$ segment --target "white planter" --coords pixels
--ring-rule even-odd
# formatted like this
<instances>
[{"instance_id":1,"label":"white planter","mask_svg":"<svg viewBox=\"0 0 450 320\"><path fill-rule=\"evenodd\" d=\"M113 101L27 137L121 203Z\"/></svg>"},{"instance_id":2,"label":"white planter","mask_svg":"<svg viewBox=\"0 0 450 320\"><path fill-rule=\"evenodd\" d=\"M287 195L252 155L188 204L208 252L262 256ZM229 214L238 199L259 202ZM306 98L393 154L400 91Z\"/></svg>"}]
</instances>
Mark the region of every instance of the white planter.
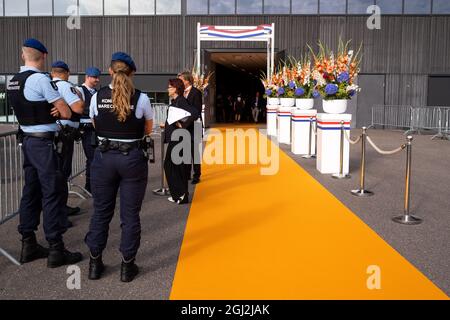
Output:
<instances>
[{"instance_id":1,"label":"white planter","mask_svg":"<svg viewBox=\"0 0 450 320\"><path fill-rule=\"evenodd\" d=\"M295 106L295 98L280 98L280 102L281 106L286 107L291 107Z\"/></svg>"},{"instance_id":2,"label":"white planter","mask_svg":"<svg viewBox=\"0 0 450 320\"><path fill-rule=\"evenodd\" d=\"M348 100L346 99L339 99L335 100L323 100L323 111L326 113L334 114L338 114L345 113L345 112L347 108L347 104Z\"/></svg>"},{"instance_id":3,"label":"white planter","mask_svg":"<svg viewBox=\"0 0 450 320\"><path fill-rule=\"evenodd\" d=\"M299 98L297 99L296 100L296 108L303 110L305 110L312 109L314 106L314 99L303 99Z\"/></svg>"},{"instance_id":4,"label":"white planter","mask_svg":"<svg viewBox=\"0 0 450 320\"><path fill-rule=\"evenodd\" d=\"M280 104L279 99L280 98L273 98L269 97L267 100L268 105L278 105Z\"/></svg>"}]
</instances>

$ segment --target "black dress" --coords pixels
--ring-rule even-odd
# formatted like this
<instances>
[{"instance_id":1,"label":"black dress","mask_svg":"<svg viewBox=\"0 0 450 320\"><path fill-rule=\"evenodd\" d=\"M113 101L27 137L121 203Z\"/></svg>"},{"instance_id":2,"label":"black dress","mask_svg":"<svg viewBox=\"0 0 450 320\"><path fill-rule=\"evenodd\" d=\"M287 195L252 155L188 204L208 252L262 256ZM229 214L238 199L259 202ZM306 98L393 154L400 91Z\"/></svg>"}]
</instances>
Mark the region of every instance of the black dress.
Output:
<instances>
[{"instance_id":1,"label":"black dress","mask_svg":"<svg viewBox=\"0 0 450 320\"><path fill-rule=\"evenodd\" d=\"M164 142L168 144L164 164L164 168L169 188L172 198L176 201L180 199L184 194L186 199L188 195L188 176L185 163L183 162L178 164L174 162L171 156L174 147L183 142L183 138L178 141L172 141L171 137L176 131L182 129L177 127L177 122L170 125L166 120ZM184 130L187 128L198 118L198 111L188 103L188 101L183 96L179 96L173 100L170 106L186 110L192 114L183 122L179 122ZM182 148L178 156L183 157L183 150ZM186 150L190 155L191 152L190 148Z\"/></svg>"}]
</instances>

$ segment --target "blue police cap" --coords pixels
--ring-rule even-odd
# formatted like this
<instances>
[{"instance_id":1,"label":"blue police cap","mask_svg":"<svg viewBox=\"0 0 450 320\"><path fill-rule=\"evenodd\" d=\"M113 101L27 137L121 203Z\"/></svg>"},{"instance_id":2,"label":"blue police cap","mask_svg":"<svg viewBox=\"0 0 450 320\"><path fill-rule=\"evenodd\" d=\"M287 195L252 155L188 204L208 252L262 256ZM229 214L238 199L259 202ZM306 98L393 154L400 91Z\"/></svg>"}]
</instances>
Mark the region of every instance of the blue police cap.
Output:
<instances>
[{"instance_id":1,"label":"blue police cap","mask_svg":"<svg viewBox=\"0 0 450 320\"><path fill-rule=\"evenodd\" d=\"M123 52L117 52L112 55L112 61L121 61L125 63L134 71L136 71L136 66L132 58L127 54Z\"/></svg>"},{"instance_id":2,"label":"blue police cap","mask_svg":"<svg viewBox=\"0 0 450 320\"><path fill-rule=\"evenodd\" d=\"M27 47L35 49L43 53L48 54L48 52L45 46L39 41L35 39L31 38L26 40L25 41L23 45L25 47Z\"/></svg>"},{"instance_id":3,"label":"blue police cap","mask_svg":"<svg viewBox=\"0 0 450 320\"><path fill-rule=\"evenodd\" d=\"M68 72L69 72L69 68L67 64L63 61L55 61L54 63L53 61L52 68L61 68L67 71Z\"/></svg>"},{"instance_id":4,"label":"blue police cap","mask_svg":"<svg viewBox=\"0 0 450 320\"><path fill-rule=\"evenodd\" d=\"M98 68L94 67L90 67L86 69L86 75L88 76L95 77L99 77L101 73L101 72Z\"/></svg>"}]
</instances>

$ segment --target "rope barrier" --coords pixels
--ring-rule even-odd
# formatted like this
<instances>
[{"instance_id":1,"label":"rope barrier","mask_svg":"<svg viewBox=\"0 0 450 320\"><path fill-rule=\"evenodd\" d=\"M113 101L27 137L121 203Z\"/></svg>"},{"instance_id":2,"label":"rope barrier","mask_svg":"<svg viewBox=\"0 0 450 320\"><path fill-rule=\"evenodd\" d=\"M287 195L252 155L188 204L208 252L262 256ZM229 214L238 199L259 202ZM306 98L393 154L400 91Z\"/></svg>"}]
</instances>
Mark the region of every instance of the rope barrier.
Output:
<instances>
[{"instance_id":1,"label":"rope barrier","mask_svg":"<svg viewBox=\"0 0 450 320\"><path fill-rule=\"evenodd\" d=\"M392 155L401 151L406 148L406 147L408 145L404 144L398 148L390 151L387 151L383 150L376 146L376 145L371 139L368 135L367 138L367 140L372 147L379 153L383 155Z\"/></svg>"},{"instance_id":2,"label":"rope barrier","mask_svg":"<svg viewBox=\"0 0 450 320\"><path fill-rule=\"evenodd\" d=\"M344 131L345 137L348 142L353 145L355 145L361 140L361 136L357 136L359 137L355 140L353 140L349 137L348 132Z\"/></svg>"}]
</instances>

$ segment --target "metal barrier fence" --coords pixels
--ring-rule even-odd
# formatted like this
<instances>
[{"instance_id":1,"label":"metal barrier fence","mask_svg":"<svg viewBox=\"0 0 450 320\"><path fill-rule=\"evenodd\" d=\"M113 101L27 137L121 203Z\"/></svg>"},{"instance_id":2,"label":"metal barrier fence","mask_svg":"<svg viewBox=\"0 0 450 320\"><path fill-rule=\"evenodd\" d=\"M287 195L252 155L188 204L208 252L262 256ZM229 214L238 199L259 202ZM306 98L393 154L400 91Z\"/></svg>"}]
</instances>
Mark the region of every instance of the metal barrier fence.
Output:
<instances>
[{"instance_id":1,"label":"metal barrier fence","mask_svg":"<svg viewBox=\"0 0 450 320\"><path fill-rule=\"evenodd\" d=\"M413 109L411 106L393 105L376 105L372 107L372 117L371 128L377 125L390 128L398 128L403 129L408 128L408 131L412 129L412 125Z\"/></svg>"},{"instance_id":2,"label":"metal barrier fence","mask_svg":"<svg viewBox=\"0 0 450 320\"><path fill-rule=\"evenodd\" d=\"M159 125L162 121L163 124L166 120L167 116L168 105L163 103L152 103L153 115L153 131L156 132L159 130Z\"/></svg>"},{"instance_id":3,"label":"metal barrier fence","mask_svg":"<svg viewBox=\"0 0 450 320\"><path fill-rule=\"evenodd\" d=\"M0 226L5 222L17 215L24 182L23 172L22 170L23 156L16 138L17 131L12 131L0 134ZM16 265L21 265L18 261L0 246L0 255L3 255Z\"/></svg>"},{"instance_id":4,"label":"metal barrier fence","mask_svg":"<svg viewBox=\"0 0 450 320\"><path fill-rule=\"evenodd\" d=\"M447 138L447 136L450 132L450 107L439 107L435 106L419 107L405 106L383 105L384 106L378 105L372 107L372 121L370 127L381 126L389 128L397 128L406 130L405 134L427 130L437 132L437 134L431 138Z\"/></svg>"},{"instance_id":5,"label":"metal barrier fence","mask_svg":"<svg viewBox=\"0 0 450 320\"><path fill-rule=\"evenodd\" d=\"M79 185L74 182L75 178L82 175L86 170L86 159L81 141L79 141L74 143L74 150L72 160L72 171L71 176L68 180L69 194L73 194L83 199L87 199L83 194L78 192L73 189L76 188L80 190L89 197L92 197L91 193L83 187Z\"/></svg>"},{"instance_id":6,"label":"metal barrier fence","mask_svg":"<svg viewBox=\"0 0 450 320\"><path fill-rule=\"evenodd\" d=\"M0 135L0 225L14 216L18 210L24 182L23 169L22 171L23 156L16 138L17 131L10 131Z\"/></svg>"}]
</instances>

